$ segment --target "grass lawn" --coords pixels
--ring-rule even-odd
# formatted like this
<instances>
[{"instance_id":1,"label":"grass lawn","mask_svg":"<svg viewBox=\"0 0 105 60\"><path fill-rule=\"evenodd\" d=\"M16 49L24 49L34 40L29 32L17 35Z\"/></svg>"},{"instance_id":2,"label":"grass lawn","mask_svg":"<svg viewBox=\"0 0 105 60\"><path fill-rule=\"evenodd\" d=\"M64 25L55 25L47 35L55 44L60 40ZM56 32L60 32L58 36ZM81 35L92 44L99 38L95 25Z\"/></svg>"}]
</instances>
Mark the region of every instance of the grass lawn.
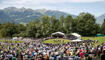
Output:
<instances>
[{"instance_id":1,"label":"grass lawn","mask_svg":"<svg viewBox=\"0 0 105 60\"><path fill-rule=\"evenodd\" d=\"M65 39L61 39L63 38L59 39L61 38L57 39L52 39L46 40L42 43L48 43L57 44L61 44L69 42L71 42L71 40ZM82 40L88 40L86 39L94 40L98 40L98 44L102 44L104 42L105 44L105 36L103 37L82 37ZM101 60L100 57L97 56L96 58L97 60ZM58 41L59 40L62 42L54 42L54 40ZM63 40L64 40L64 41L63 42ZM95 44L94 43L94 45L95 45Z\"/></svg>"},{"instance_id":2,"label":"grass lawn","mask_svg":"<svg viewBox=\"0 0 105 60\"><path fill-rule=\"evenodd\" d=\"M43 43L56 44L62 44L67 43L72 41L68 39L57 38L55 39L51 39L43 41ZM86 39L94 40L98 40L98 44L102 44L103 41L105 44L105 36L103 37L82 37L83 40L88 40ZM24 43L24 41L20 41L10 40L0 40L0 42L13 43ZM19 51L20 53L21 51L20 47L17 47ZM8 46L4 46L8 49L6 50L10 50L8 48ZM101 60L98 56L97 59L97 60ZM3 47L1 46L0 46L1 49ZM15 47L13 46L12 46L10 47Z\"/></svg>"},{"instance_id":3,"label":"grass lawn","mask_svg":"<svg viewBox=\"0 0 105 60\"><path fill-rule=\"evenodd\" d=\"M9 40L0 40L0 42L1 42L5 43L3 42L8 43L23 43L25 41L21 41Z\"/></svg>"},{"instance_id":4,"label":"grass lawn","mask_svg":"<svg viewBox=\"0 0 105 60\"><path fill-rule=\"evenodd\" d=\"M94 40L98 40L98 44L102 44L103 41L105 44L105 36L103 37L82 37L83 40L88 40L86 39Z\"/></svg>"},{"instance_id":5,"label":"grass lawn","mask_svg":"<svg viewBox=\"0 0 105 60\"><path fill-rule=\"evenodd\" d=\"M51 39L43 41L43 43L47 43L54 44L63 44L69 42L71 42L71 40L59 38L55 38L57 39Z\"/></svg>"},{"instance_id":6,"label":"grass lawn","mask_svg":"<svg viewBox=\"0 0 105 60\"><path fill-rule=\"evenodd\" d=\"M55 38L57 39L51 39L43 41L43 43L47 43L58 44L63 44L69 42L71 42L71 40L59 38ZM105 44L105 36L103 37L82 37L82 40L88 40L86 39L94 40L98 40L98 44L102 44L103 41ZM58 41L59 39L60 41L61 42ZM55 40L55 41L54 42L54 40Z\"/></svg>"}]
</instances>

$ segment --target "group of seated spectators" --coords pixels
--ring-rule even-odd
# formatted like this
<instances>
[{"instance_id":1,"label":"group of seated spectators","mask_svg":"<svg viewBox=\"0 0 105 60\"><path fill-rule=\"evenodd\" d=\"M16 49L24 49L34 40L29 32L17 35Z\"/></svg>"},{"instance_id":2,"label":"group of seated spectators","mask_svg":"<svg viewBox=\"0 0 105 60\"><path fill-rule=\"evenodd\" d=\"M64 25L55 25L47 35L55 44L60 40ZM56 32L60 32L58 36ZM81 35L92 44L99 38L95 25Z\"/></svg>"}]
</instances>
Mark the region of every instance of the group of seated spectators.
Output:
<instances>
[{"instance_id":1,"label":"group of seated spectators","mask_svg":"<svg viewBox=\"0 0 105 60\"><path fill-rule=\"evenodd\" d=\"M97 59L105 60L105 45L103 42L102 45L98 45L98 44L93 42L91 43L74 43L58 44L46 44L42 43L42 40L33 40L33 41L21 43L0 43L0 60L99 60ZM96 45L93 45L94 44Z\"/></svg>"},{"instance_id":2,"label":"group of seated spectators","mask_svg":"<svg viewBox=\"0 0 105 60\"><path fill-rule=\"evenodd\" d=\"M67 35L67 38L71 40L76 40L78 38L75 36L71 35Z\"/></svg>"},{"instance_id":3,"label":"group of seated spectators","mask_svg":"<svg viewBox=\"0 0 105 60\"><path fill-rule=\"evenodd\" d=\"M63 42L64 44L64 40L52 40L55 42L62 43Z\"/></svg>"}]
</instances>

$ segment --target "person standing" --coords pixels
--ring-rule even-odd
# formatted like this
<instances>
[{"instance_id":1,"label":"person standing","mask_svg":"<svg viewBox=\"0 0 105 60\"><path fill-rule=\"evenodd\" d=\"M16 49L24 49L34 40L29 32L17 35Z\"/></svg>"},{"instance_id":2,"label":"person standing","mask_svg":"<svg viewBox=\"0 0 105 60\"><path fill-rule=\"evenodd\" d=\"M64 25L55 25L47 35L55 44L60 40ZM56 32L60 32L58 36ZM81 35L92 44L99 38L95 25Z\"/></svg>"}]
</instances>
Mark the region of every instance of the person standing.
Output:
<instances>
[{"instance_id":1,"label":"person standing","mask_svg":"<svg viewBox=\"0 0 105 60\"><path fill-rule=\"evenodd\" d=\"M105 60L105 50L103 50L103 54L101 56L101 60Z\"/></svg>"},{"instance_id":2,"label":"person standing","mask_svg":"<svg viewBox=\"0 0 105 60\"><path fill-rule=\"evenodd\" d=\"M16 60L16 57L12 57L12 60Z\"/></svg>"},{"instance_id":3,"label":"person standing","mask_svg":"<svg viewBox=\"0 0 105 60\"><path fill-rule=\"evenodd\" d=\"M92 58L91 53L88 57L88 60L92 60Z\"/></svg>"},{"instance_id":4,"label":"person standing","mask_svg":"<svg viewBox=\"0 0 105 60\"><path fill-rule=\"evenodd\" d=\"M83 60L83 54L82 50L80 50L80 54L81 60Z\"/></svg>"}]
</instances>

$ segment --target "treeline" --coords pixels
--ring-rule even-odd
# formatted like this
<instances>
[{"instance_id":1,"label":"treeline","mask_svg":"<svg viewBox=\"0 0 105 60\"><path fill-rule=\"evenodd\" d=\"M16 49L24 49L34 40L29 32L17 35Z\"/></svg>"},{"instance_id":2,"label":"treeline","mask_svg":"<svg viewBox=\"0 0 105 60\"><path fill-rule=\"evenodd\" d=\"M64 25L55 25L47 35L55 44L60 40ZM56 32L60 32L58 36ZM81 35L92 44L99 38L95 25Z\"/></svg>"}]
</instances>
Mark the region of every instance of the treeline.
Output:
<instances>
[{"instance_id":1,"label":"treeline","mask_svg":"<svg viewBox=\"0 0 105 60\"><path fill-rule=\"evenodd\" d=\"M104 22L102 25L97 24L96 21L95 17L89 13L81 13L80 15L74 18L73 19L70 15L65 17L63 16L60 17L60 19L55 18L57 17L51 16L52 17L46 16L46 15L41 18L41 21L37 19L33 20L35 21L29 22L29 23L25 25L19 24L8 23L0 24L0 36L3 37L13 37L17 36L20 37L18 36L25 37L32 37L37 38L48 37L53 33L58 31L62 32L66 34L71 34L69 33L75 32L81 34L83 36L94 36L98 33L100 33L105 34L105 19Z\"/></svg>"}]
</instances>

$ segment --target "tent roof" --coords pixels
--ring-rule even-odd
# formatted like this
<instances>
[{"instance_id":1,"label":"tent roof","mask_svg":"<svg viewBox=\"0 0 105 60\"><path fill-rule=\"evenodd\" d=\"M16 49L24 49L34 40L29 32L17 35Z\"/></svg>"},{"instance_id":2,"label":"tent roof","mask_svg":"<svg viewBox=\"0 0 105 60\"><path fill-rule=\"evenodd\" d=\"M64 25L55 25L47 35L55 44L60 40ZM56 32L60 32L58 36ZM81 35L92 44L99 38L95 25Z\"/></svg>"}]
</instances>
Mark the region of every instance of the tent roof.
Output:
<instances>
[{"instance_id":1,"label":"tent roof","mask_svg":"<svg viewBox=\"0 0 105 60\"><path fill-rule=\"evenodd\" d=\"M72 42L81 42L83 40L77 39L76 40L72 40Z\"/></svg>"},{"instance_id":2,"label":"tent roof","mask_svg":"<svg viewBox=\"0 0 105 60\"><path fill-rule=\"evenodd\" d=\"M77 33L72 33L70 34L78 37L80 37L82 36Z\"/></svg>"},{"instance_id":3,"label":"tent roof","mask_svg":"<svg viewBox=\"0 0 105 60\"><path fill-rule=\"evenodd\" d=\"M64 33L60 32L54 32L56 33L52 33L52 35L58 34L65 35Z\"/></svg>"}]
</instances>

